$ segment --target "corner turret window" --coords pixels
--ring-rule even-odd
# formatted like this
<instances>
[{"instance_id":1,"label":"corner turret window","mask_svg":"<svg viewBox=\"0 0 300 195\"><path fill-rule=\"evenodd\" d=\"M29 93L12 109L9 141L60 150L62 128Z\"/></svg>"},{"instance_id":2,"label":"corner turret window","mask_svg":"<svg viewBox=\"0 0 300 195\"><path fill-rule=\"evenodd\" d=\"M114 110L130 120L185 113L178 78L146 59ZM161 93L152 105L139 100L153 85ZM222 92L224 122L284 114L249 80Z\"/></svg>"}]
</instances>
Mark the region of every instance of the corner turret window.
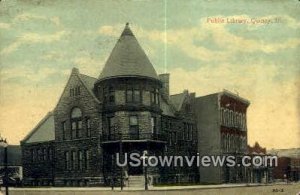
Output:
<instances>
[{"instance_id":1,"label":"corner turret window","mask_svg":"<svg viewBox=\"0 0 300 195\"><path fill-rule=\"evenodd\" d=\"M82 137L82 113L80 109L78 108L74 108L71 113L71 135L72 139L78 138Z\"/></svg>"},{"instance_id":2,"label":"corner turret window","mask_svg":"<svg viewBox=\"0 0 300 195\"><path fill-rule=\"evenodd\" d=\"M139 134L138 130L139 132L138 117L134 115L132 116L130 116L129 119L129 131L131 138L136 139L138 139L138 135L139 137L138 132Z\"/></svg>"},{"instance_id":3,"label":"corner turret window","mask_svg":"<svg viewBox=\"0 0 300 195\"><path fill-rule=\"evenodd\" d=\"M113 87L111 85L109 88L109 92L108 97L109 95L109 101L110 103L114 103L115 101L115 92Z\"/></svg>"},{"instance_id":4,"label":"corner turret window","mask_svg":"<svg viewBox=\"0 0 300 195\"><path fill-rule=\"evenodd\" d=\"M138 89L128 88L126 91L126 102L129 103L140 103L141 101L141 94L140 89Z\"/></svg>"},{"instance_id":5,"label":"corner turret window","mask_svg":"<svg viewBox=\"0 0 300 195\"><path fill-rule=\"evenodd\" d=\"M150 91L150 94L151 104L159 104L159 93L158 89L152 89L154 90Z\"/></svg>"}]
</instances>

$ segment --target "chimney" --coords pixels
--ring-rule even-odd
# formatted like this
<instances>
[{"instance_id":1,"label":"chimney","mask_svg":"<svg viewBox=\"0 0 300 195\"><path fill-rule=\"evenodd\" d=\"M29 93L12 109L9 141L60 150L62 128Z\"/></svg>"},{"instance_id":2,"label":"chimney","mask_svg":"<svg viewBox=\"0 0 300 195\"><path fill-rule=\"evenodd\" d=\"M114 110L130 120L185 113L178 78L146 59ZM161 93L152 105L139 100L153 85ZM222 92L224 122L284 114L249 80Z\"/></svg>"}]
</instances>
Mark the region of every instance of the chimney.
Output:
<instances>
[{"instance_id":1,"label":"chimney","mask_svg":"<svg viewBox=\"0 0 300 195\"><path fill-rule=\"evenodd\" d=\"M169 82L170 74L168 73L163 73L165 74L161 74L160 73L159 78L162 83L162 96L167 100L169 100Z\"/></svg>"},{"instance_id":2,"label":"chimney","mask_svg":"<svg viewBox=\"0 0 300 195\"><path fill-rule=\"evenodd\" d=\"M75 74L75 75L79 74L79 69L74 67L72 70L71 74Z\"/></svg>"}]
</instances>

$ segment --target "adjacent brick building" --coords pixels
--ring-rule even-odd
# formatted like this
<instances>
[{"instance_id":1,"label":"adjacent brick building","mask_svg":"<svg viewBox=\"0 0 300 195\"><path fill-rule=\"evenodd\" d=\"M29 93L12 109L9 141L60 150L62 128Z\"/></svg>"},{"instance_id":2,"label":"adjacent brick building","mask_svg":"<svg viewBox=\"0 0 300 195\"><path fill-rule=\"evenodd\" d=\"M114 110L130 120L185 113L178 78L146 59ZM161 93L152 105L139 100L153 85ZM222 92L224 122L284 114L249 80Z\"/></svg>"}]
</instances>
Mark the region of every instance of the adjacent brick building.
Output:
<instances>
[{"instance_id":1,"label":"adjacent brick building","mask_svg":"<svg viewBox=\"0 0 300 195\"><path fill-rule=\"evenodd\" d=\"M242 153L246 150L247 142L246 110L250 102L229 92L224 92L202 97L196 97L195 93L190 93L186 90L181 94L169 95L169 74L162 74L158 75L127 24L110 55L99 77L95 78L81 74L78 69L74 68L56 107L32 131L21 143L22 148L24 172L24 185L33 185L80 186L89 186L110 185L113 178L127 177L129 187L133 182L134 178L143 179L143 167L134 167L128 166L121 168L116 166L114 155L119 152L123 158L125 153L136 152L142 154L145 150L150 155L188 155L207 154ZM221 183L225 181L224 171L219 168L212 170L199 170L196 166L188 167L158 167L150 167L147 172L152 183L198 182Z\"/></svg>"}]
</instances>

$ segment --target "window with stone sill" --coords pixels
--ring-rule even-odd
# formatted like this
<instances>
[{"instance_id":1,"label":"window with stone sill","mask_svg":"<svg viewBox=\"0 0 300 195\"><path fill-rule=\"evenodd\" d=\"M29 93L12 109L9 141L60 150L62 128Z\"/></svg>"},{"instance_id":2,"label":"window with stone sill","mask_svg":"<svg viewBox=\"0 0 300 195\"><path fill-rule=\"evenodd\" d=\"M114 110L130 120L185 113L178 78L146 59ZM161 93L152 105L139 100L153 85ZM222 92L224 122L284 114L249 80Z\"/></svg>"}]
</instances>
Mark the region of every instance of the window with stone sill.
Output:
<instances>
[{"instance_id":1,"label":"window with stone sill","mask_svg":"<svg viewBox=\"0 0 300 195\"><path fill-rule=\"evenodd\" d=\"M137 139L138 139L139 127L138 121L138 117L135 115L133 115L129 117L129 133L132 138Z\"/></svg>"},{"instance_id":2,"label":"window with stone sill","mask_svg":"<svg viewBox=\"0 0 300 195\"><path fill-rule=\"evenodd\" d=\"M72 151L71 156L71 169L74 170L76 169L76 152L74 151Z\"/></svg>"},{"instance_id":3,"label":"window with stone sill","mask_svg":"<svg viewBox=\"0 0 300 195\"><path fill-rule=\"evenodd\" d=\"M129 103L141 103L142 99L141 96L141 92L139 88L127 88L126 91L126 102Z\"/></svg>"},{"instance_id":4,"label":"window with stone sill","mask_svg":"<svg viewBox=\"0 0 300 195\"><path fill-rule=\"evenodd\" d=\"M82 113L80 109L76 107L77 108L73 108L71 114L71 137L72 139L81 138L82 136Z\"/></svg>"},{"instance_id":5,"label":"window with stone sill","mask_svg":"<svg viewBox=\"0 0 300 195\"><path fill-rule=\"evenodd\" d=\"M65 170L69 170L70 168L70 154L67 150L64 154L65 158Z\"/></svg>"},{"instance_id":6,"label":"window with stone sill","mask_svg":"<svg viewBox=\"0 0 300 195\"><path fill-rule=\"evenodd\" d=\"M80 95L81 91L80 86L76 86L76 87L70 89L70 97L72 97Z\"/></svg>"},{"instance_id":7,"label":"window with stone sill","mask_svg":"<svg viewBox=\"0 0 300 195\"><path fill-rule=\"evenodd\" d=\"M61 125L62 127L62 139L65 140L66 138L66 121L63 121Z\"/></svg>"},{"instance_id":8,"label":"window with stone sill","mask_svg":"<svg viewBox=\"0 0 300 195\"><path fill-rule=\"evenodd\" d=\"M51 160L53 159L53 149L52 148L48 148L48 159Z\"/></svg>"},{"instance_id":9,"label":"window with stone sill","mask_svg":"<svg viewBox=\"0 0 300 195\"><path fill-rule=\"evenodd\" d=\"M151 117L151 132L152 134L156 134L157 132L157 124L156 117Z\"/></svg>"},{"instance_id":10,"label":"window with stone sill","mask_svg":"<svg viewBox=\"0 0 300 195\"><path fill-rule=\"evenodd\" d=\"M108 92L108 99L109 103L114 103L115 101L115 91L113 87L111 86L110 85Z\"/></svg>"},{"instance_id":11,"label":"window with stone sill","mask_svg":"<svg viewBox=\"0 0 300 195\"><path fill-rule=\"evenodd\" d=\"M160 101L159 96L159 90L157 89L152 89L150 92L150 96L151 104L159 104Z\"/></svg>"},{"instance_id":12,"label":"window with stone sill","mask_svg":"<svg viewBox=\"0 0 300 195\"><path fill-rule=\"evenodd\" d=\"M86 136L89 137L91 136L91 122L90 118L86 118Z\"/></svg>"},{"instance_id":13,"label":"window with stone sill","mask_svg":"<svg viewBox=\"0 0 300 195\"><path fill-rule=\"evenodd\" d=\"M43 153L42 151L43 155L43 161L46 161L47 159L47 149L45 148L43 148Z\"/></svg>"},{"instance_id":14,"label":"window with stone sill","mask_svg":"<svg viewBox=\"0 0 300 195\"><path fill-rule=\"evenodd\" d=\"M114 135L115 137L115 131L114 120L114 116L111 116L107 117L108 134L109 138L113 138Z\"/></svg>"},{"instance_id":15,"label":"window with stone sill","mask_svg":"<svg viewBox=\"0 0 300 195\"><path fill-rule=\"evenodd\" d=\"M85 150L84 153L84 166L87 171L89 169L90 157L90 151L89 150Z\"/></svg>"},{"instance_id":16,"label":"window with stone sill","mask_svg":"<svg viewBox=\"0 0 300 195\"><path fill-rule=\"evenodd\" d=\"M79 170L83 170L83 152L82 151L78 151L78 168Z\"/></svg>"}]
</instances>

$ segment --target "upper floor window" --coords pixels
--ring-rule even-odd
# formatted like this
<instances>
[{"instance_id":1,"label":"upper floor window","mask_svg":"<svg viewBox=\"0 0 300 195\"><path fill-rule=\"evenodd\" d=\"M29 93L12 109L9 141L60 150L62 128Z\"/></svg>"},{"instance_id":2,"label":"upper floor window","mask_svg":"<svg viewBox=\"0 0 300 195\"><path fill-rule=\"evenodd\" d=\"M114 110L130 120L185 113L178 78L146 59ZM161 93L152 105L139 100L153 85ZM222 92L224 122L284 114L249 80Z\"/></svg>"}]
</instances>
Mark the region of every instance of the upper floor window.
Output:
<instances>
[{"instance_id":1,"label":"upper floor window","mask_svg":"<svg viewBox=\"0 0 300 195\"><path fill-rule=\"evenodd\" d=\"M77 138L83 137L82 136L82 113L80 109L78 108L74 108L71 113L71 135L72 139Z\"/></svg>"},{"instance_id":2,"label":"upper floor window","mask_svg":"<svg viewBox=\"0 0 300 195\"><path fill-rule=\"evenodd\" d=\"M191 111L191 105L190 104L186 104L185 107L185 111L186 113L190 113Z\"/></svg>"},{"instance_id":3,"label":"upper floor window","mask_svg":"<svg viewBox=\"0 0 300 195\"><path fill-rule=\"evenodd\" d=\"M128 88L126 91L126 102L131 103L140 103L141 101L141 93L139 89Z\"/></svg>"},{"instance_id":4,"label":"upper floor window","mask_svg":"<svg viewBox=\"0 0 300 195\"><path fill-rule=\"evenodd\" d=\"M62 122L62 139L65 140L66 138L66 121Z\"/></svg>"},{"instance_id":5,"label":"upper floor window","mask_svg":"<svg viewBox=\"0 0 300 195\"><path fill-rule=\"evenodd\" d=\"M80 95L80 86L76 86L76 87L70 89L70 97L76 96Z\"/></svg>"},{"instance_id":6,"label":"upper floor window","mask_svg":"<svg viewBox=\"0 0 300 195\"><path fill-rule=\"evenodd\" d=\"M138 139L138 132L139 128L138 123L138 117L135 115L133 115L129 117L129 132L131 136L137 136Z\"/></svg>"},{"instance_id":7,"label":"upper floor window","mask_svg":"<svg viewBox=\"0 0 300 195\"><path fill-rule=\"evenodd\" d=\"M159 93L158 89L154 89L150 91L150 94L151 104L159 104Z\"/></svg>"},{"instance_id":8,"label":"upper floor window","mask_svg":"<svg viewBox=\"0 0 300 195\"><path fill-rule=\"evenodd\" d=\"M156 124L157 124L156 121L156 117L151 117L151 132L152 134L156 134L157 133Z\"/></svg>"},{"instance_id":9,"label":"upper floor window","mask_svg":"<svg viewBox=\"0 0 300 195\"><path fill-rule=\"evenodd\" d=\"M91 122L90 118L87 118L86 121L86 136L89 137L91 136Z\"/></svg>"},{"instance_id":10,"label":"upper floor window","mask_svg":"<svg viewBox=\"0 0 300 195\"><path fill-rule=\"evenodd\" d=\"M114 121L114 117L112 116L111 116L107 118L108 126L108 135L110 136L115 135Z\"/></svg>"},{"instance_id":11,"label":"upper floor window","mask_svg":"<svg viewBox=\"0 0 300 195\"><path fill-rule=\"evenodd\" d=\"M53 150L54 149L50 148L48 150L48 159L51 160L53 159Z\"/></svg>"},{"instance_id":12,"label":"upper floor window","mask_svg":"<svg viewBox=\"0 0 300 195\"><path fill-rule=\"evenodd\" d=\"M115 92L113 87L111 86L109 87L108 96L109 98L108 99L110 103L114 103L115 101Z\"/></svg>"}]
</instances>

